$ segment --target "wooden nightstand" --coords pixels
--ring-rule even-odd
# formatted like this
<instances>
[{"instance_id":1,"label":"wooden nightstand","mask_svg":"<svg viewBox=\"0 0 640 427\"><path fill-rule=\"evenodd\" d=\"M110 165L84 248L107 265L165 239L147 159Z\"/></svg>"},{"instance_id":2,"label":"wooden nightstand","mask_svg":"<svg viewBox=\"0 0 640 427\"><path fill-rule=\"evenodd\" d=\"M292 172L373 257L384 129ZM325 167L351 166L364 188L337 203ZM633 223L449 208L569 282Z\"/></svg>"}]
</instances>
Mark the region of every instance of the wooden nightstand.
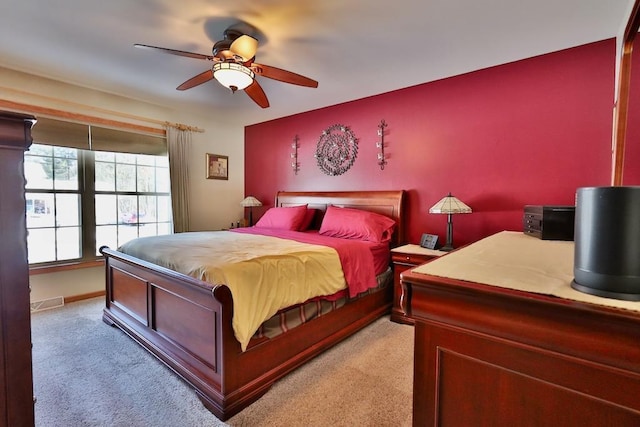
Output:
<instances>
[{"instance_id":1,"label":"wooden nightstand","mask_svg":"<svg viewBox=\"0 0 640 427\"><path fill-rule=\"evenodd\" d=\"M391 320L398 323L414 324L413 319L409 318L403 311L400 303L403 298L403 290L400 281L400 274L407 269L412 268L425 263L433 259L448 253L448 252L423 248L423 247L413 244L409 244L392 249L391 252L394 274L394 290L393 305L391 315Z\"/></svg>"}]
</instances>

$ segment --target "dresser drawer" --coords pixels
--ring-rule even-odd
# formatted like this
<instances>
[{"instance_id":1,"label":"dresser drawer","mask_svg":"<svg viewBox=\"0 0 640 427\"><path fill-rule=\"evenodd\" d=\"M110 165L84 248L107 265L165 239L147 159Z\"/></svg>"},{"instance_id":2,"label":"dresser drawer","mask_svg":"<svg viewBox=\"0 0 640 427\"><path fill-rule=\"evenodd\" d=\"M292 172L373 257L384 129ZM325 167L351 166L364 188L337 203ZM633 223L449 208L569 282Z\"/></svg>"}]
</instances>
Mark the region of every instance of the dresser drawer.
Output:
<instances>
[{"instance_id":1,"label":"dresser drawer","mask_svg":"<svg viewBox=\"0 0 640 427\"><path fill-rule=\"evenodd\" d=\"M534 236L538 238L542 238L542 215L529 212L525 212L523 218L523 233Z\"/></svg>"},{"instance_id":2,"label":"dresser drawer","mask_svg":"<svg viewBox=\"0 0 640 427\"><path fill-rule=\"evenodd\" d=\"M424 255L416 254L398 253L394 253L392 256L392 262L395 264L404 264L412 266L416 266L425 263L433 258L433 256Z\"/></svg>"}]
</instances>

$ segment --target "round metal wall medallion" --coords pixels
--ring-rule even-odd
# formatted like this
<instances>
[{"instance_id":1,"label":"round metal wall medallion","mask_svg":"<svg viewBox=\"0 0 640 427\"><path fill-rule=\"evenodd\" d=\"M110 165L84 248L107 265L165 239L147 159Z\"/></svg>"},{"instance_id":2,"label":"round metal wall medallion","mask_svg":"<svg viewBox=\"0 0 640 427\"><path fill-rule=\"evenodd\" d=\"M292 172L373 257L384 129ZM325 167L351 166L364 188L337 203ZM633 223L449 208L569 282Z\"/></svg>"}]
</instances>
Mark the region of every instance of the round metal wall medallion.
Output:
<instances>
[{"instance_id":1,"label":"round metal wall medallion","mask_svg":"<svg viewBox=\"0 0 640 427\"><path fill-rule=\"evenodd\" d=\"M324 130L318 141L315 156L317 160L317 164L321 171L330 176L340 175L346 172L353 164L357 156L357 151L358 147L356 138L352 131L344 125L337 124L331 126Z\"/></svg>"}]
</instances>

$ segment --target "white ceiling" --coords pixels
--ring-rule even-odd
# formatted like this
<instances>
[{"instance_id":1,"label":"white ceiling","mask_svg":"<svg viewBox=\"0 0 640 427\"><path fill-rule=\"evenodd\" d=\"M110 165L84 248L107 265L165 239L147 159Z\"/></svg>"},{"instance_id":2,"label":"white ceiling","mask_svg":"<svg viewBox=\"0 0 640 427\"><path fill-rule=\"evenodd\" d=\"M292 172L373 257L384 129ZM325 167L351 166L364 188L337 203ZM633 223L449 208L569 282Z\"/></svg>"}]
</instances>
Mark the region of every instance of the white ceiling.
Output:
<instances>
[{"instance_id":1,"label":"white ceiling","mask_svg":"<svg viewBox=\"0 0 640 427\"><path fill-rule=\"evenodd\" d=\"M258 0L4 0L0 20L0 66L6 67L158 104L182 108L196 107L213 115L224 110L241 112L249 124L336 104L520 59L614 37L622 26L630 0ZM183 92L174 90L179 84L210 67L211 62L133 48L134 42L211 55L212 44L221 38L224 28L241 21L255 27L261 35L256 62L281 68L307 76L320 82L317 89L296 86L258 77L272 107L262 110L243 93L231 94L214 80Z\"/></svg>"}]
</instances>

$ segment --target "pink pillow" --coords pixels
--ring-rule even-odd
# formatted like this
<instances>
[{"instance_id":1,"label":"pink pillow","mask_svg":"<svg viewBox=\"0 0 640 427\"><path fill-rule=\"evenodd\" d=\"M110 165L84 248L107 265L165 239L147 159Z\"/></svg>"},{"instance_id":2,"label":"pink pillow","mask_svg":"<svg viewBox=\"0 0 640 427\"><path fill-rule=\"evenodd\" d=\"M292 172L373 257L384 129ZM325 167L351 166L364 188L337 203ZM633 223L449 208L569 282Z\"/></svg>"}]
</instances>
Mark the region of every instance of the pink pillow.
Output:
<instances>
[{"instance_id":1,"label":"pink pillow","mask_svg":"<svg viewBox=\"0 0 640 427\"><path fill-rule=\"evenodd\" d=\"M318 234L327 236L351 239L365 240L375 242L386 242L390 241L395 225L395 221L383 215L367 211L349 208L343 208L332 206L328 206Z\"/></svg>"},{"instance_id":2,"label":"pink pillow","mask_svg":"<svg viewBox=\"0 0 640 427\"><path fill-rule=\"evenodd\" d=\"M255 225L255 227L266 228L273 228L298 231L305 217L307 209L307 205L299 205L301 206L287 207L276 207L268 209Z\"/></svg>"},{"instance_id":3,"label":"pink pillow","mask_svg":"<svg viewBox=\"0 0 640 427\"><path fill-rule=\"evenodd\" d=\"M309 208L306 212L303 220L300 226L299 231L305 231L309 229L313 224L314 219L317 211L319 210L317 209Z\"/></svg>"}]
</instances>

